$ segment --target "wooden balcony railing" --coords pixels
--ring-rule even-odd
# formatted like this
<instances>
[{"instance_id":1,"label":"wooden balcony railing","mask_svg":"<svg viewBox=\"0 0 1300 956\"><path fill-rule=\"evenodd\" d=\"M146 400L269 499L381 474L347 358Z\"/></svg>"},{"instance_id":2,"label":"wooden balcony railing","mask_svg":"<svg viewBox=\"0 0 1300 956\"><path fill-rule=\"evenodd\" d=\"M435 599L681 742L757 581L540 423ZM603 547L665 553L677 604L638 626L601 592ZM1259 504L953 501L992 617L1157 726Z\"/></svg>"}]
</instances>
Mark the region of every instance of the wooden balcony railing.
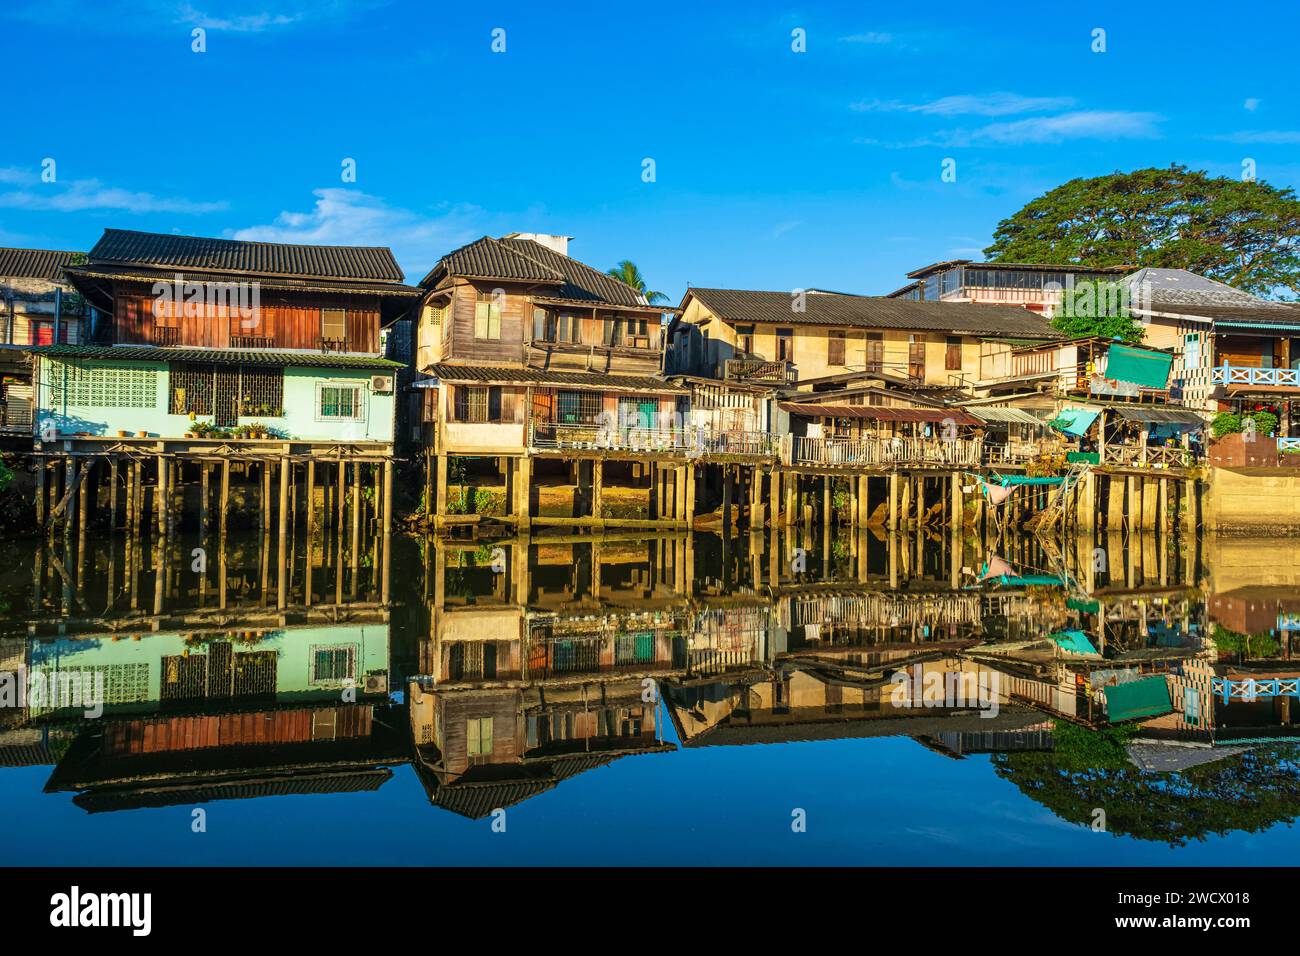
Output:
<instances>
[{"instance_id":1,"label":"wooden balcony railing","mask_svg":"<svg viewBox=\"0 0 1300 956\"><path fill-rule=\"evenodd\" d=\"M686 452L691 448L695 430L691 429L625 427L600 424L567 424L530 421L528 429L528 444L531 449L550 450L574 449L581 450L609 450L655 452Z\"/></svg>"},{"instance_id":2,"label":"wooden balcony railing","mask_svg":"<svg viewBox=\"0 0 1300 956\"><path fill-rule=\"evenodd\" d=\"M782 383L794 383L797 379L797 371L793 363L786 361L769 361L761 359L743 359L729 359L724 361L724 379Z\"/></svg>"},{"instance_id":3,"label":"wooden balcony railing","mask_svg":"<svg viewBox=\"0 0 1300 956\"><path fill-rule=\"evenodd\" d=\"M878 467L927 465L965 467L976 467L981 464L982 439L932 439L889 437L866 437L857 439L787 436L782 455L783 464L791 465L842 467Z\"/></svg>"},{"instance_id":4,"label":"wooden balcony railing","mask_svg":"<svg viewBox=\"0 0 1300 956\"><path fill-rule=\"evenodd\" d=\"M350 351L349 342L348 338L325 338L323 337L318 339L318 345L322 352L346 352Z\"/></svg>"},{"instance_id":5,"label":"wooden balcony railing","mask_svg":"<svg viewBox=\"0 0 1300 956\"><path fill-rule=\"evenodd\" d=\"M231 347L238 349L247 348L254 349L275 347L275 339L271 336L239 336L231 335Z\"/></svg>"},{"instance_id":6,"label":"wooden balcony railing","mask_svg":"<svg viewBox=\"0 0 1300 956\"><path fill-rule=\"evenodd\" d=\"M1292 368L1266 368L1246 366L1235 366L1225 364L1212 368L1212 383L1216 385L1233 385L1237 384L1282 387L1300 387L1300 369Z\"/></svg>"},{"instance_id":7,"label":"wooden balcony railing","mask_svg":"<svg viewBox=\"0 0 1300 956\"><path fill-rule=\"evenodd\" d=\"M154 344L161 346L174 346L179 344L180 340L180 327L169 327L155 326L154 333Z\"/></svg>"},{"instance_id":8,"label":"wooden balcony railing","mask_svg":"<svg viewBox=\"0 0 1300 956\"><path fill-rule=\"evenodd\" d=\"M1144 446L1119 444L1105 446L1102 463L1106 465L1138 467L1171 468L1189 468L1195 466L1198 460L1195 452L1190 449L1179 447Z\"/></svg>"}]
</instances>

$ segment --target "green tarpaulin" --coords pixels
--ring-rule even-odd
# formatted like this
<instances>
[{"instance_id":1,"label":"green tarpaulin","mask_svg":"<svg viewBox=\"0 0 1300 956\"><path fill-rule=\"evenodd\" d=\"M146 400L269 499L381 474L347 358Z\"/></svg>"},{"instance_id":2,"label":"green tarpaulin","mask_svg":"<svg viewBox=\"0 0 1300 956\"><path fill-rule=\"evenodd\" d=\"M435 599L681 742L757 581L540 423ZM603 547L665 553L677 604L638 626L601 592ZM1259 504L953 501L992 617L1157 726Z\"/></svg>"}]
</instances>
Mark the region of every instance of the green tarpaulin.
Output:
<instances>
[{"instance_id":1,"label":"green tarpaulin","mask_svg":"<svg viewBox=\"0 0 1300 956\"><path fill-rule=\"evenodd\" d=\"M1142 350L1120 345L1111 345L1108 352L1105 376L1108 379L1132 383L1142 387L1161 389L1166 388L1173 359L1172 354Z\"/></svg>"},{"instance_id":2,"label":"green tarpaulin","mask_svg":"<svg viewBox=\"0 0 1300 956\"><path fill-rule=\"evenodd\" d=\"M1066 408L1061 410L1054 420L1049 424L1068 435L1083 436L1099 415L1098 411L1089 409L1071 408Z\"/></svg>"},{"instance_id":3,"label":"green tarpaulin","mask_svg":"<svg viewBox=\"0 0 1300 956\"><path fill-rule=\"evenodd\" d=\"M1096 649L1084 632L1077 630L1070 630L1050 635L1051 639L1063 650L1069 653L1084 655L1098 655Z\"/></svg>"},{"instance_id":4,"label":"green tarpaulin","mask_svg":"<svg viewBox=\"0 0 1300 956\"><path fill-rule=\"evenodd\" d=\"M1108 719L1111 723L1142 717L1165 714L1172 710L1166 679L1162 675L1128 682L1106 687L1104 691L1106 699Z\"/></svg>"}]
</instances>

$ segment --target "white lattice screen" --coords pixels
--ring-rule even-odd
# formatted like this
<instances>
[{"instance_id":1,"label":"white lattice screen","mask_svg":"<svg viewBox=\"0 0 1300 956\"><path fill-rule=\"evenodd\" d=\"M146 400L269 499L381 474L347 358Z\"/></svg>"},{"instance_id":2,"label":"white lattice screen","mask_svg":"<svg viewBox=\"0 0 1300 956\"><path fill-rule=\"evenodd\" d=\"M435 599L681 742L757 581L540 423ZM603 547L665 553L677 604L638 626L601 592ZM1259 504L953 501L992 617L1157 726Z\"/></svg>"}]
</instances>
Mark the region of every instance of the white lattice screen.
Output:
<instances>
[{"instance_id":1,"label":"white lattice screen","mask_svg":"<svg viewBox=\"0 0 1300 956\"><path fill-rule=\"evenodd\" d=\"M97 365L86 366L76 362L51 362L50 367L50 383L52 403L56 406L153 408L157 406L158 384L158 371L150 369L105 367Z\"/></svg>"}]
</instances>

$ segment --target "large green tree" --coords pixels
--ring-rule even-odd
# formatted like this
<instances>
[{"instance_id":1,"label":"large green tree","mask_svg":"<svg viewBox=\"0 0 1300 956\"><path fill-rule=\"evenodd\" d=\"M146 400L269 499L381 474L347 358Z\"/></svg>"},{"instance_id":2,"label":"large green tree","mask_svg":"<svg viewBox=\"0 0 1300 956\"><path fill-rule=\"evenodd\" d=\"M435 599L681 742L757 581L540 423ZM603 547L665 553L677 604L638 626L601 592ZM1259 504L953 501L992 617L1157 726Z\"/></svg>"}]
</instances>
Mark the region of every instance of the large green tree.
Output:
<instances>
[{"instance_id":1,"label":"large green tree","mask_svg":"<svg viewBox=\"0 0 1300 956\"><path fill-rule=\"evenodd\" d=\"M999 224L985 255L994 261L1075 264L1094 266L1129 265L1137 267L1183 268L1259 295L1300 296L1300 201L1291 189L1280 189L1263 182L1217 177L1176 164L1166 168L1151 168L1071 180L1039 197Z\"/></svg>"},{"instance_id":2,"label":"large green tree","mask_svg":"<svg viewBox=\"0 0 1300 956\"><path fill-rule=\"evenodd\" d=\"M667 301L667 296L660 292L648 290L647 285L638 267L630 260L625 259L619 262L616 267L609 269L607 274L631 287L636 291L644 296L647 302L652 305Z\"/></svg>"}]
</instances>

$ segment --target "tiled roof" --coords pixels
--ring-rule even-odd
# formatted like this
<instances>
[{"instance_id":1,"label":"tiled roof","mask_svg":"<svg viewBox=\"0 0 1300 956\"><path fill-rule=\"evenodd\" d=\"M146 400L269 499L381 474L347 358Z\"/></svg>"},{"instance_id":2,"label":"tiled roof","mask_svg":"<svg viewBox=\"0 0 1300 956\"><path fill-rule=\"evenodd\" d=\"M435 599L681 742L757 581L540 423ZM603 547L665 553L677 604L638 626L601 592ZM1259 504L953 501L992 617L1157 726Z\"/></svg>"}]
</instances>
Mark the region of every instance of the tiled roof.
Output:
<instances>
[{"instance_id":1,"label":"tiled roof","mask_svg":"<svg viewBox=\"0 0 1300 956\"><path fill-rule=\"evenodd\" d=\"M631 306L642 305L638 293L629 286L611 276L575 259L561 254L535 241L528 239L506 237L500 240L501 244L516 253L538 262L559 274L564 281L556 296L560 298L610 303Z\"/></svg>"},{"instance_id":2,"label":"tiled roof","mask_svg":"<svg viewBox=\"0 0 1300 956\"><path fill-rule=\"evenodd\" d=\"M233 365L266 365L299 367L389 369L401 367L401 363L378 357L329 353L196 348L123 345L114 346L94 345L50 345L30 347L26 351L56 358L77 359L113 359L135 361L207 363Z\"/></svg>"},{"instance_id":3,"label":"tiled roof","mask_svg":"<svg viewBox=\"0 0 1300 956\"><path fill-rule=\"evenodd\" d=\"M446 276L539 283L553 287L551 294L556 298L579 302L604 303L627 306L644 306L635 290L605 273L529 239L508 236L500 239L485 236L444 256L421 282L421 286L430 287Z\"/></svg>"},{"instance_id":4,"label":"tiled roof","mask_svg":"<svg viewBox=\"0 0 1300 956\"><path fill-rule=\"evenodd\" d=\"M689 392L686 388L652 376L623 375L581 371L547 370L528 368L477 366L441 364L428 367L427 372L439 379L453 383L474 382L508 384L512 383L569 386L592 388L616 388L639 391Z\"/></svg>"},{"instance_id":5,"label":"tiled roof","mask_svg":"<svg viewBox=\"0 0 1300 956\"><path fill-rule=\"evenodd\" d=\"M0 278L28 278L43 279L57 282L63 278L63 268L71 264L80 254L75 252L17 248L0 248Z\"/></svg>"},{"instance_id":6,"label":"tiled roof","mask_svg":"<svg viewBox=\"0 0 1300 956\"><path fill-rule=\"evenodd\" d=\"M420 289L400 283L365 279L305 278L259 274L254 277L261 288L305 292L322 292L376 295L384 297L416 297L420 295ZM173 281L173 273L160 274L158 267L111 263L68 267L67 273L72 279L132 281L152 283L161 280L167 282ZM232 282L236 274L189 270L182 273L185 282L204 283Z\"/></svg>"},{"instance_id":7,"label":"tiled roof","mask_svg":"<svg viewBox=\"0 0 1300 956\"><path fill-rule=\"evenodd\" d=\"M1025 309L1012 306L917 301L876 297L828 294L807 294L803 299L804 311L794 311L792 293L784 292L691 288L686 294L702 301L716 316L731 324L770 323L785 325L817 325L877 329L897 329L986 336L1014 336L1050 339L1063 337L1040 316Z\"/></svg>"},{"instance_id":8,"label":"tiled roof","mask_svg":"<svg viewBox=\"0 0 1300 956\"><path fill-rule=\"evenodd\" d=\"M1123 281L1130 286L1134 308L1159 312L1194 315L1228 321L1289 324L1300 321L1300 310L1293 304L1266 299L1184 269L1143 268L1125 277Z\"/></svg>"},{"instance_id":9,"label":"tiled roof","mask_svg":"<svg viewBox=\"0 0 1300 956\"><path fill-rule=\"evenodd\" d=\"M171 269L194 269L222 273L310 278L368 280L402 283L403 275L390 249L383 247L324 246L249 241L152 233L107 228L87 257L91 263L120 263Z\"/></svg>"}]
</instances>

